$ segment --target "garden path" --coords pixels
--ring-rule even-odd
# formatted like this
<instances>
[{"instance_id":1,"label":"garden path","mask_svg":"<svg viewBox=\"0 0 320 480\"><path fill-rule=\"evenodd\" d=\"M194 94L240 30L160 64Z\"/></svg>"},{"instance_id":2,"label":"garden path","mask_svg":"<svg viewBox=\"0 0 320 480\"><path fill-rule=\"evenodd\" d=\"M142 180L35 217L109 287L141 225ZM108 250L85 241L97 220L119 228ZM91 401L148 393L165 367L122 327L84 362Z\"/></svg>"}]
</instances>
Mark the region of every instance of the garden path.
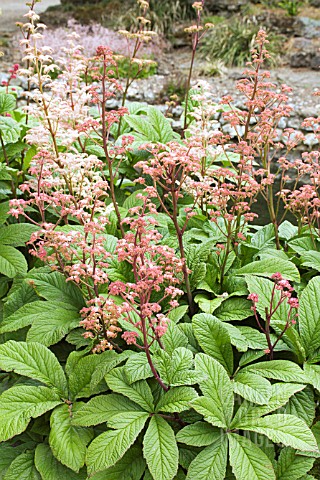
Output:
<instances>
[{"instance_id":1,"label":"garden path","mask_svg":"<svg viewBox=\"0 0 320 480\"><path fill-rule=\"evenodd\" d=\"M20 21L24 21L23 16L27 9L26 5L24 0L0 0L0 8L2 12L2 15L0 15L0 33L12 31L16 30L15 22ZM60 0L42 0L37 6L37 12L41 12L45 11L48 7L60 4Z\"/></svg>"}]
</instances>

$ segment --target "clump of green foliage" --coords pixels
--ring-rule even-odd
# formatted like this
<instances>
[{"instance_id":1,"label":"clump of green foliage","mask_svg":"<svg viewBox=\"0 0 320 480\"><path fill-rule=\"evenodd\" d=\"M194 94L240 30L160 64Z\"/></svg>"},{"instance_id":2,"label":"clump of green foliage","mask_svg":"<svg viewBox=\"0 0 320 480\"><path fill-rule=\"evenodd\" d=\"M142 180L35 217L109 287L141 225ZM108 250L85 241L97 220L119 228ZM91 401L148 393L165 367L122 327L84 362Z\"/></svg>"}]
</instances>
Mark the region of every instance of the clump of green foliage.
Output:
<instances>
[{"instance_id":1,"label":"clump of green foliage","mask_svg":"<svg viewBox=\"0 0 320 480\"><path fill-rule=\"evenodd\" d=\"M226 66L244 66L246 62L250 61L251 55L251 50L253 49L260 26L249 18L242 18L238 16L234 16L227 20L218 23L216 27L205 37L201 46L200 51L204 57L214 60L222 60ZM270 42L268 46L271 57L268 62L273 65L279 61L279 55L281 40L281 36L269 31L268 38Z\"/></svg>"},{"instance_id":2,"label":"clump of green foliage","mask_svg":"<svg viewBox=\"0 0 320 480\"><path fill-rule=\"evenodd\" d=\"M191 1L190 3L183 0L163 0L159 1L155 0L150 0L150 9L149 18L151 22L151 26L153 30L160 34L171 34L174 29L174 25L180 22L183 22L192 18L193 12L191 5ZM120 15L113 18L116 24L122 27L128 28L132 27L133 20L136 16L138 7L137 7L136 3L129 1L127 10L125 12L122 7Z\"/></svg>"},{"instance_id":3,"label":"clump of green foliage","mask_svg":"<svg viewBox=\"0 0 320 480\"><path fill-rule=\"evenodd\" d=\"M266 6L270 8L275 8L279 7L284 10L285 10L288 15L291 16L297 16L299 13L301 8L305 3L304 1L298 0L263 0L261 3Z\"/></svg>"},{"instance_id":4,"label":"clump of green foliage","mask_svg":"<svg viewBox=\"0 0 320 480\"><path fill-rule=\"evenodd\" d=\"M305 2L294 0L284 0L278 3L279 7L285 10L286 10L287 14L291 16L297 16L299 12L300 8L304 3Z\"/></svg>"}]
</instances>

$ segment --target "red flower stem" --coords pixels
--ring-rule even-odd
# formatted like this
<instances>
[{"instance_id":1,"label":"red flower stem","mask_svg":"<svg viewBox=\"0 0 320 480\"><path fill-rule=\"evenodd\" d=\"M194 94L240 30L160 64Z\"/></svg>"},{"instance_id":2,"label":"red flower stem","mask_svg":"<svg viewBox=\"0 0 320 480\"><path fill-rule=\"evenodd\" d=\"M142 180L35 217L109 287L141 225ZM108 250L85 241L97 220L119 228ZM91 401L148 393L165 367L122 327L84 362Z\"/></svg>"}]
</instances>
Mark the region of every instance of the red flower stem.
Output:
<instances>
[{"instance_id":1,"label":"red flower stem","mask_svg":"<svg viewBox=\"0 0 320 480\"><path fill-rule=\"evenodd\" d=\"M117 202L115 192L115 179L112 168L112 160L109 155L107 135L108 134L107 129L106 111L106 107L107 95L105 82L106 76L106 57L104 54L103 59L103 67L102 90L101 118L102 122L102 129L103 149L107 160L107 164L109 173L109 180L110 192L112 201L118 221L118 225L121 233L122 239L125 234L121 219L121 216Z\"/></svg>"},{"instance_id":2,"label":"red flower stem","mask_svg":"<svg viewBox=\"0 0 320 480\"><path fill-rule=\"evenodd\" d=\"M164 384L159 375L153 363L149 348L149 343L148 343L146 327L145 319L140 316L141 320L141 324L142 330L143 335L144 347L148 362L152 372L155 379L162 389L166 392L169 390L169 387Z\"/></svg>"}]
</instances>

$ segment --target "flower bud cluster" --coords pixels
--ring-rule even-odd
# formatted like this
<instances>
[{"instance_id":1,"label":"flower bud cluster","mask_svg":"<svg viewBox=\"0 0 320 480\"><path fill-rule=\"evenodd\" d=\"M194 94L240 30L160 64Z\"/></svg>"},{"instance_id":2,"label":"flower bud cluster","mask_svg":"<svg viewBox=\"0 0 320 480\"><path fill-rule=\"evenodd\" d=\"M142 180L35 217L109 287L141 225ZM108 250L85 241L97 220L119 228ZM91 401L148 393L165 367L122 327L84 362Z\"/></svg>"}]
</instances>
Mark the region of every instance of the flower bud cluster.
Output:
<instances>
[{"instance_id":1,"label":"flower bud cluster","mask_svg":"<svg viewBox=\"0 0 320 480\"><path fill-rule=\"evenodd\" d=\"M161 244L162 235L156 229L155 207L146 196L142 195L138 198L143 201L143 206L130 208L130 216L122 221L129 226L129 230L122 239L118 241L116 252L120 262L125 261L132 266L133 276L133 282L114 281L109 285L109 292L113 295L121 296L124 301L123 306L126 310L125 319L130 323L151 341L158 340L165 334L169 320L162 312L162 305L166 305L169 310L179 305L176 298L184 293L178 286L181 282L180 275L183 265L182 260L176 257L174 250L166 245ZM136 343L137 337L136 332L124 332L123 337L129 344Z\"/></svg>"}]
</instances>

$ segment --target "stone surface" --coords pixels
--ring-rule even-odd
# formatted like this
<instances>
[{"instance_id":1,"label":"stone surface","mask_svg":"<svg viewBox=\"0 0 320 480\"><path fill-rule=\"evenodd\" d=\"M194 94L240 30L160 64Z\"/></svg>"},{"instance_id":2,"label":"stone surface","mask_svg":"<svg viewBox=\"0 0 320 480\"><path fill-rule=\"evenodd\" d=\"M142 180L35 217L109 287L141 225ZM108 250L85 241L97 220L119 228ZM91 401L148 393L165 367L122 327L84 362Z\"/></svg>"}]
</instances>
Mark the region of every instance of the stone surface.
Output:
<instances>
[{"instance_id":1,"label":"stone surface","mask_svg":"<svg viewBox=\"0 0 320 480\"><path fill-rule=\"evenodd\" d=\"M313 147L313 146L318 144L319 142L315 134L313 133L308 133L310 134L306 134L305 137L304 144L309 147Z\"/></svg>"},{"instance_id":2,"label":"stone surface","mask_svg":"<svg viewBox=\"0 0 320 480\"><path fill-rule=\"evenodd\" d=\"M277 33L285 35L294 35L296 18L286 15L284 11L273 11L265 10L257 15L257 20L259 24Z\"/></svg>"},{"instance_id":3,"label":"stone surface","mask_svg":"<svg viewBox=\"0 0 320 480\"><path fill-rule=\"evenodd\" d=\"M294 25L294 32L296 36L300 37L304 37L308 39L316 38L320 38L320 20L306 17L298 17L295 22Z\"/></svg>"},{"instance_id":4,"label":"stone surface","mask_svg":"<svg viewBox=\"0 0 320 480\"><path fill-rule=\"evenodd\" d=\"M310 39L303 37L297 37L290 40L287 46L287 53L286 57L291 68L311 68L315 70L320 68L319 58L320 42L319 38L314 38Z\"/></svg>"},{"instance_id":5,"label":"stone surface","mask_svg":"<svg viewBox=\"0 0 320 480\"><path fill-rule=\"evenodd\" d=\"M229 11L236 11L238 10L243 6L247 4L247 0L206 0L206 7L210 12Z\"/></svg>"},{"instance_id":6,"label":"stone surface","mask_svg":"<svg viewBox=\"0 0 320 480\"><path fill-rule=\"evenodd\" d=\"M12 31L16 30L15 22L26 22L26 19L22 16L27 12L27 8L23 0L1 0L0 5L2 13L0 16L0 32ZM49 7L61 4L60 3L60 0L43 0L37 5L36 10L39 13L43 12Z\"/></svg>"}]
</instances>

